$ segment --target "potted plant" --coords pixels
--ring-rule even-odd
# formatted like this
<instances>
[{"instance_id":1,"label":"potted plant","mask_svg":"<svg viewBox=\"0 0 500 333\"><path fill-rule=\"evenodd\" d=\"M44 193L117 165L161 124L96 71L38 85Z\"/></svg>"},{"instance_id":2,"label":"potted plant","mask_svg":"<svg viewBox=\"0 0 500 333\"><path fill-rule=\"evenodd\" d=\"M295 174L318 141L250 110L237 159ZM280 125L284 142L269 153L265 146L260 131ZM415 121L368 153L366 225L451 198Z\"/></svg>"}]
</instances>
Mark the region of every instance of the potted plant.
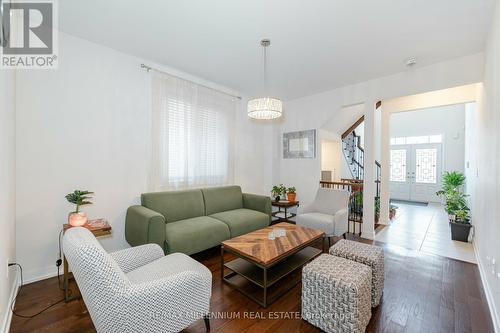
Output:
<instances>
[{"instance_id":1,"label":"potted plant","mask_svg":"<svg viewBox=\"0 0 500 333\"><path fill-rule=\"evenodd\" d=\"M287 197L288 201L293 202L295 202L296 198L296 188L292 186L287 189Z\"/></svg>"},{"instance_id":2,"label":"potted plant","mask_svg":"<svg viewBox=\"0 0 500 333\"><path fill-rule=\"evenodd\" d=\"M443 191L453 190L454 189L459 189L464 185L466 177L461 173L456 171L451 171L453 172L445 172L443 175Z\"/></svg>"},{"instance_id":3,"label":"potted plant","mask_svg":"<svg viewBox=\"0 0 500 333\"><path fill-rule=\"evenodd\" d=\"M390 221L391 220L395 218L398 207L399 206L397 206L390 204L389 217Z\"/></svg>"},{"instance_id":4,"label":"potted plant","mask_svg":"<svg viewBox=\"0 0 500 333\"><path fill-rule=\"evenodd\" d=\"M454 220L449 220L451 230L451 234L452 240L462 241L463 242L467 242L472 225L470 223L470 215L468 209L461 209L463 210L458 210L454 212Z\"/></svg>"},{"instance_id":5,"label":"potted plant","mask_svg":"<svg viewBox=\"0 0 500 333\"><path fill-rule=\"evenodd\" d=\"M80 211L80 207L84 205L88 205L93 203L88 199L91 199L93 192L87 191L75 190L75 191L66 195L65 197L67 200L69 202L76 205L76 210L70 213L68 217L68 223L72 226L81 226L85 224L88 220L87 215L85 212Z\"/></svg>"},{"instance_id":6,"label":"potted plant","mask_svg":"<svg viewBox=\"0 0 500 333\"><path fill-rule=\"evenodd\" d=\"M356 191L351 194L350 204L351 208L350 206L351 213L356 214L362 214L363 208L363 192L359 191ZM375 213L376 211L376 205L375 207Z\"/></svg>"},{"instance_id":7,"label":"potted plant","mask_svg":"<svg viewBox=\"0 0 500 333\"><path fill-rule=\"evenodd\" d=\"M379 223L380 215L380 197L375 197L374 210L375 208L375 224L377 224Z\"/></svg>"},{"instance_id":8,"label":"potted plant","mask_svg":"<svg viewBox=\"0 0 500 333\"><path fill-rule=\"evenodd\" d=\"M286 187L282 184L278 185L274 185L271 191L272 194L276 202L280 201L282 196L284 197L286 193Z\"/></svg>"},{"instance_id":9,"label":"potted plant","mask_svg":"<svg viewBox=\"0 0 500 333\"><path fill-rule=\"evenodd\" d=\"M462 191L462 187L465 181L465 177L462 173L455 171L445 172L442 178L442 189L435 193L439 196L443 197L445 201L445 209L449 215L453 215L454 211L462 209L466 206L466 197Z\"/></svg>"},{"instance_id":10,"label":"potted plant","mask_svg":"<svg viewBox=\"0 0 500 333\"><path fill-rule=\"evenodd\" d=\"M472 225L470 223L469 208L467 204L467 195L463 191L463 186L466 179L464 175L459 172L453 171L443 173L443 182L442 189L435 194L444 198L445 204L445 210L448 214L452 240L467 242Z\"/></svg>"},{"instance_id":11,"label":"potted plant","mask_svg":"<svg viewBox=\"0 0 500 333\"><path fill-rule=\"evenodd\" d=\"M379 223L380 215L380 197L375 197L375 207L374 205L375 211L375 224L377 224ZM396 211L398 208L397 206L390 204L389 213L389 219L391 220L395 217L396 213ZM362 196L360 195L361 200L362 202Z\"/></svg>"},{"instance_id":12,"label":"potted plant","mask_svg":"<svg viewBox=\"0 0 500 333\"><path fill-rule=\"evenodd\" d=\"M467 195L456 189L451 189L453 190L449 190L444 196L445 198L445 209L449 216L454 216L456 211L465 210L469 210L469 209L467 205Z\"/></svg>"}]
</instances>

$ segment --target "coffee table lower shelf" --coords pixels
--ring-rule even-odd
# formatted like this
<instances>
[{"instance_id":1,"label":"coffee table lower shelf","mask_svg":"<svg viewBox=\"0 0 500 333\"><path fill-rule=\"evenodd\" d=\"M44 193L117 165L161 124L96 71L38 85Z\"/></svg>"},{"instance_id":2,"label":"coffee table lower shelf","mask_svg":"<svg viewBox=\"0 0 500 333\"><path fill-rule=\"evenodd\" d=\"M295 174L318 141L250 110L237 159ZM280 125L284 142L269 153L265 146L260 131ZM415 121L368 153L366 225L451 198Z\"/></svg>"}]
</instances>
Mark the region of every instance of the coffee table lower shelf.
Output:
<instances>
[{"instance_id":1,"label":"coffee table lower shelf","mask_svg":"<svg viewBox=\"0 0 500 333\"><path fill-rule=\"evenodd\" d=\"M292 255L268 267L263 266L243 258L238 258L226 263L223 262L223 267L232 271L225 275L222 269L222 278L224 282L230 285L264 307L275 301L282 295L292 288L301 281L301 267L322 253L322 250L312 247L307 247ZM290 276L284 284L275 284L286 276ZM228 252L235 254L231 251L225 250Z\"/></svg>"}]
</instances>

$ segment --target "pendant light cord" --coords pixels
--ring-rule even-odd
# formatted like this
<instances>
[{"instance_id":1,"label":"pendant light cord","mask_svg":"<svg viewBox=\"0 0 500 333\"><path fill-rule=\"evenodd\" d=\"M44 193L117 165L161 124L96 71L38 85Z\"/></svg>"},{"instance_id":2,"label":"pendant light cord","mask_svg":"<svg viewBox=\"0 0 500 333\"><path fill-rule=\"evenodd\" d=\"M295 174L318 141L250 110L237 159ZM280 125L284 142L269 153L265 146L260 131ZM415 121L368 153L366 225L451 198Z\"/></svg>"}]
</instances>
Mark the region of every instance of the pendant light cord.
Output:
<instances>
[{"instance_id":1,"label":"pendant light cord","mask_svg":"<svg viewBox=\"0 0 500 333\"><path fill-rule=\"evenodd\" d=\"M267 97L268 92L267 73L267 46L264 45L263 48L263 70L264 88L264 93Z\"/></svg>"}]
</instances>

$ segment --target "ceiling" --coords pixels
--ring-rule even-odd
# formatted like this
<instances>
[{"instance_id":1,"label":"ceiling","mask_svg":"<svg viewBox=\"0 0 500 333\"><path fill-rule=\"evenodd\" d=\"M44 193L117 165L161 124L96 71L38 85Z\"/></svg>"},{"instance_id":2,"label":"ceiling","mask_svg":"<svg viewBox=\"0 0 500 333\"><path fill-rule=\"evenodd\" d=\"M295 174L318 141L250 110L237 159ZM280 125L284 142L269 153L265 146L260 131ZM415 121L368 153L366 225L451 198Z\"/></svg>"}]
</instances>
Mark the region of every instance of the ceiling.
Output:
<instances>
[{"instance_id":1,"label":"ceiling","mask_svg":"<svg viewBox=\"0 0 500 333\"><path fill-rule=\"evenodd\" d=\"M418 67L482 51L495 0L256 0L148 0L65 0L59 2L59 24L62 31L124 52L160 63L252 96L262 93L262 51L259 44L261 37L271 38L268 61L269 94L286 100L313 94L346 85L407 70L403 60L413 56L418 58Z\"/></svg>"}]
</instances>

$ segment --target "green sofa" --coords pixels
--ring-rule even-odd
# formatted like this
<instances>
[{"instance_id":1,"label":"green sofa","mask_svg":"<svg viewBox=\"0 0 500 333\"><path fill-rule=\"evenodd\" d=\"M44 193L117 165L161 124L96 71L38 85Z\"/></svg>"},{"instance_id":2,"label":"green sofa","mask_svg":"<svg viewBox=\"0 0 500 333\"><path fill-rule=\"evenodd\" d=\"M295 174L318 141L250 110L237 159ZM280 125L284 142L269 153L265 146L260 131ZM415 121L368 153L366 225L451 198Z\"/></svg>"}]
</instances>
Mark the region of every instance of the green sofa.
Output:
<instances>
[{"instance_id":1,"label":"green sofa","mask_svg":"<svg viewBox=\"0 0 500 333\"><path fill-rule=\"evenodd\" d=\"M166 254L180 252L190 255L219 245L223 241L268 226L271 220L271 199L265 196L243 193L238 185L220 187L175 191L147 193L141 195L141 205L132 206L128 208L126 216L125 231L126 240L132 246L136 246L149 243L155 243L161 246Z\"/></svg>"}]
</instances>

